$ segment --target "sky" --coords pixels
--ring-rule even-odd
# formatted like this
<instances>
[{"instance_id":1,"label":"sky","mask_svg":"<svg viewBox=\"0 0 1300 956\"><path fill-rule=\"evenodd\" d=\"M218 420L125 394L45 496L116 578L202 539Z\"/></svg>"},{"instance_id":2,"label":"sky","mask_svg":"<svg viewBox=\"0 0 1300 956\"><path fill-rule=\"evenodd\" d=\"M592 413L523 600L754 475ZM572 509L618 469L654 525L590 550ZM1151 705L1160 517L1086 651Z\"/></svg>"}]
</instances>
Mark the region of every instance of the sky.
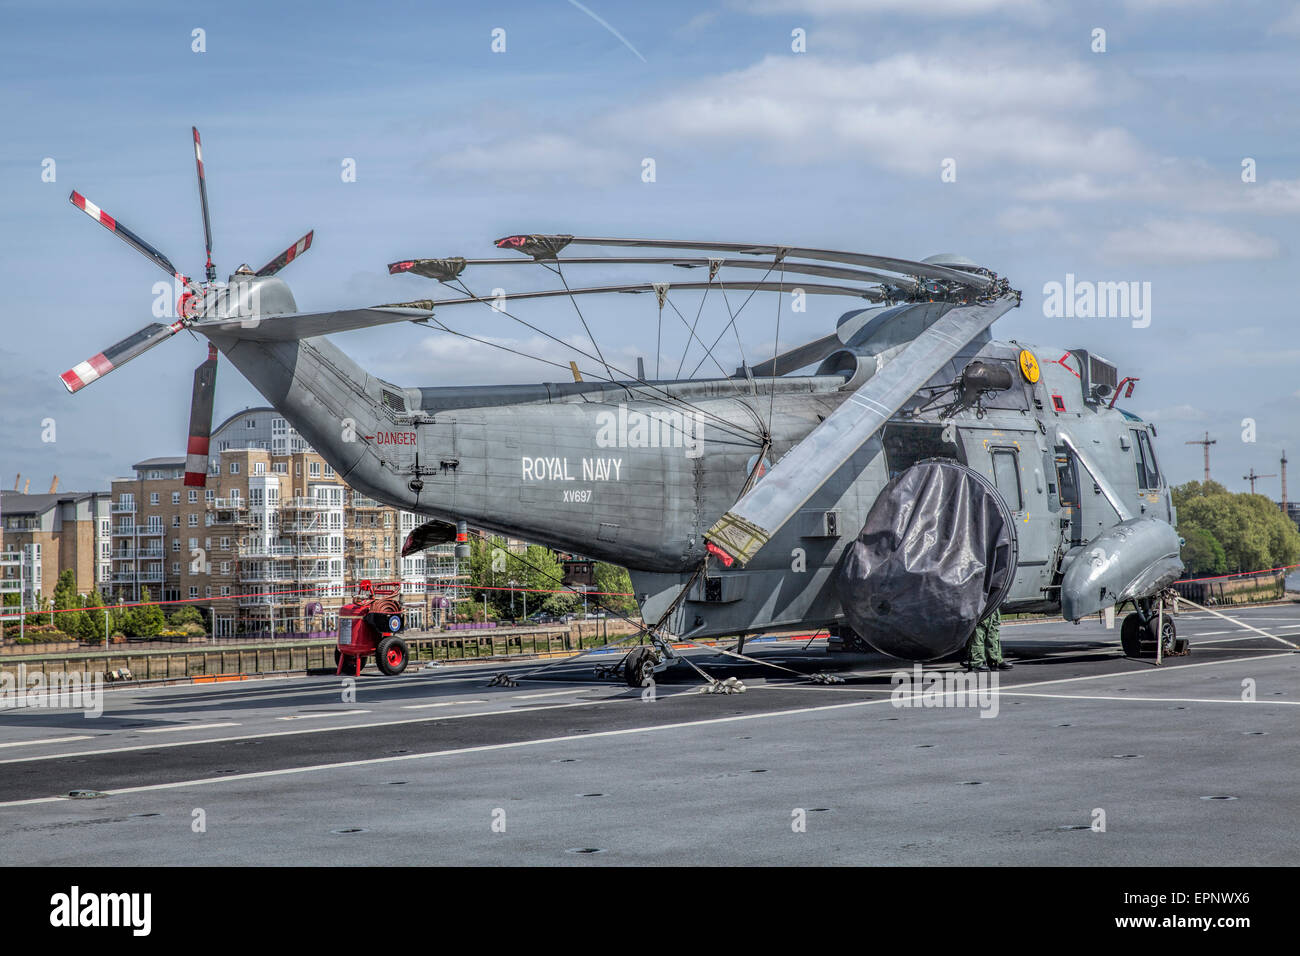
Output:
<instances>
[{"instance_id":1,"label":"sky","mask_svg":"<svg viewBox=\"0 0 1300 956\"><path fill-rule=\"evenodd\" d=\"M21 472L42 493L56 473L63 488L100 489L144 457L184 454L191 376L206 347L185 332L73 396L58 374L152 321L160 271L67 203L74 188L163 251L188 275L202 274L203 238L189 126L202 132L218 274L266 262L311 228L314 247L282 272L303 312L449 295L432 279L387 275L386 263L412 257L500 255L491 243L503 235L538 232L744 241L850 250L907 258L958 252L1006 276L1025 297L993 330L1050 358L1069 347L1094 350L1140 381L1123 405L1158 425L1158 453L1171 482L1201 478L1202 448L1184 443L1211 434L1213 478L1242 491L1246 472L1275 473L1283 448L1300 461L1300 344L1294 300L1300 195L1300 5L1252 0L1117 0L1083 5L1051 0L757 0L707 3L534 0L518 3L0 3L0 484ZM557 380L563 370L458 337L406 325L340 334L338 344L373 373L404 386ZM829 332L853 300L814 296L801 314L777 295L757 295L739 314L740 341L750 362ZM582 311L608 360L630 370L641 355L653 369L660 326L652 295L584 298ZM478 305L441 312L448 325L562 366L582 356ZM1063 316L1051 309L1051 283L1138 283L1146 316ZM556 287L555 278L534 266L470 268L465 282L474 293ZM561 301L519 307L519 316L591 352L572 305ZM728 320L720 297L670 290L669 299L711 341ZM215 420L263 400L227 362L219 371ZM701 273L600 268L576 276L578 282L699 280ZM660 361L675 371L690 340L681 318L665 310ZM739 365L740 349L730 336L716 350L723 368ZM1264 478L1257 490L1278 498L1278 478Z\"/></svg>"}]
</instances>

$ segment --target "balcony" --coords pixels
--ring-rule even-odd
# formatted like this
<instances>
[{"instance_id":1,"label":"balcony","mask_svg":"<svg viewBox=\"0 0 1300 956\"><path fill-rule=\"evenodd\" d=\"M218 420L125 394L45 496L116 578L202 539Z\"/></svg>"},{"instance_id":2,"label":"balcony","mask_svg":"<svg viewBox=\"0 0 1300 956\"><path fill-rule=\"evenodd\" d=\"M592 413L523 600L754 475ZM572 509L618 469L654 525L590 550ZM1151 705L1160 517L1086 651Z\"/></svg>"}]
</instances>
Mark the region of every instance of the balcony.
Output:
<instances>
[{"instance_id":1,"label":"balcony","mask_svg":"<svg viewBox=\"0 0 1300 956\"><path fill-rule=\"evenodd\" d=\"M248 559L275 557L291 557L298 554L298 549L291 545L277 545L273 546L249 545L238 548L238 555L241 560Z\"/></svg>"},{"instance_id":2,"label":"balcony","mask_svg":"<svg viewBox=\"0 0 1300 956\"><path fill-rule=\"evenodd\" d=\"M345 507L343 498L291 497L282 500L280 506L282 511L293 511L298 510L317 511L341 510Z\"/></svg>"},{"instance_id":3,"label":"balcony","mask_svg":"<svg viewBox=\"0 0 1300 956\"><path fill-rule=\"evenodd\" d=\"M251 595L239 595L238 605L242 608L255 609L262 608L265 612L270 604L279 607L296 606L306 601L315 600L315 596L308 594L286 594L265 596Z\"/></svg>"},{"instance_id":4,"label":"balcony","mask_svg":"<svg viewBox=\"0 0 1300 956\"><path fill-rule=\"evenodd\" d=\"M112 528L111 535L117 537L160 537L165 535L166 529L160 525L156 526L126 525L119 525Z\"/></svg>"},{"instance_id":5,"label":"balcony","mask_svg":"<svg viewBox=\"0 0 1300 956\"><path fill-rule=\"evenodd\" d=\"M116 514L133 514L137 511L134 502L129 503L115 502L111 504L111 513Z\"/></svg>"},{"instance_id":6,"label":"balcony","mask_svg":"<svg viewBox=\"0 0 1300 956\"><path fill-rule=\"evenodd\" d=\"M238 580L243 583L294 583L298 578L293 570L258 570L241 571L238 575Z\"/></svg>"},{"instance_id":7,"label":"balcony","mask_svg":"<svg viewBox=\"0 0 1300 956\"><path fill-rule=\"evenodd\" d=\"M242 498L217 498L207 502L206 503L208 510L213 510L246 511L248 507L248 499Z\"/></svg>"}]
</instances>

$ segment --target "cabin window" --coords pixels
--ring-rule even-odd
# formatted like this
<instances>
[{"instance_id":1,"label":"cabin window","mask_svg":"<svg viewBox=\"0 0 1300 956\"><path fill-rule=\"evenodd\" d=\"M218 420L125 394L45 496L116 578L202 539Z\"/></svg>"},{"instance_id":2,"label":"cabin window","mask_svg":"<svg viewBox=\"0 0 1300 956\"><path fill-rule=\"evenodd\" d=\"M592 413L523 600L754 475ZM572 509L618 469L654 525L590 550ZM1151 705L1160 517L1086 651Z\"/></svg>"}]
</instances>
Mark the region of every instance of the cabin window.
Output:
<instances>
[{"instance_id":1,"label":"cabin window","mask_svg":"<svg viewBox=\"0 0 1300 956\"><path fill-rule=\"evenodd\" d=\"M1023 508L1017 453L1011 449L991 449L995 485L1001 493L1012 511L1020 512Z\"/></svg>"},{"instance_id":2,"label":"cabin window","mask_svg":"<svg viewBox=\"0 0 1300 956\"><path fill-rule=\"evenodd\" d=\"M1138 486L1140 489L1151 490L1160 488L1160 478L1159 471L1148 434L1145 430L1133 430L1136 447L1134 452Z\"/></svg>"},{"instance_id":3,"label":"cabin window","mask_svg":"<svg viewBox=\"0 0 1300 956\"><path fill-rule=\"evenodd\" d=\"M1056 458L1056 465L1059 488L1059 500L1062 507L1079 507L1079 500L1077 474L1073 461L1067 458Z\"/></svg>"}]
</instances>

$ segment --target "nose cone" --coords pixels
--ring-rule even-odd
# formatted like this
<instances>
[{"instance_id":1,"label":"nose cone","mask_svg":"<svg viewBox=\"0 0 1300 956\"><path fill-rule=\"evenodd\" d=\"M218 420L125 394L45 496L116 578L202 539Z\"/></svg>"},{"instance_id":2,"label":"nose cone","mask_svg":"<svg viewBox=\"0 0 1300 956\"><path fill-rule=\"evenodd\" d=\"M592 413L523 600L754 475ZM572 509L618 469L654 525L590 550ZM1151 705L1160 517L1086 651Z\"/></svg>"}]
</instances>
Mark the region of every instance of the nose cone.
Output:
<instances>
[{"instance_id":1,"label":"nose cone","mask_svg":"<svg viewBox=\"0 0 1300 956\"><path fill-rule=\"evenodd\" d=\"M1065 619L1074 621L1122 601L1149 595L1173 582L1183 572L1178 535L1169 524L1158 519L1144 517L1124 521L1082 546L1063 575L1061 589L1062 614Z\"/></svg>"},{"instance_id":2,"label":"nose cone","mask_svg":"<svg viewBox=\"0 0 1300 956\"><path fill-rule=\"evenodd\" d=\"M846 549L834 576L845 614L855 631L873 648L892 656L915 661L935 660L961 649L982 617L1001 604L1016 571L1015 525L1000 494L980 475L954 461L934 459L913 466L888 483L872 507L857 539Z\"/></svg>"}]
</instances>

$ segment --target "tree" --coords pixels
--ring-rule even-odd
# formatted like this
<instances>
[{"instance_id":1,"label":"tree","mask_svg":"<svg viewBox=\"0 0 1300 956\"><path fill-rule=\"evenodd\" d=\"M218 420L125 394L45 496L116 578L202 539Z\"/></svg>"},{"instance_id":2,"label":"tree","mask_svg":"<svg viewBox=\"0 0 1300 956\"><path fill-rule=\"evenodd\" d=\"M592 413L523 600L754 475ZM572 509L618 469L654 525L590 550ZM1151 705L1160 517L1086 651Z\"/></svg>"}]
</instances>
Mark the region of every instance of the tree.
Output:
<instances>
[{"instance_id":1,"label":"tree","mask_svg":"<svg viewBox=\"0 0 1300 956\"><path fill-rule=\"evenodd\" d=\"M630 615L638 613L638 607L631 593L633 589L629 573L626 569L620 566L604 562L596 562L594 570L594 580L596 592L605 592L599 596L599 601L611 610Z\"/></svg>"},{"instance_id":2,"label":"tree","mask_svg":"<svg viewBox=\"0 0 1300 956\"><path fill-rule=\"evenodd\" d=\"M1178 531L1186 540L1193 531L1204 531L1220 543L1224 552L1227 571L1249 572L1292 564L1300 557L1300 533L1293 522L1266 496L1243 493L1234 495L1216 482L1190 482L1174 489L1174 498L1178 513Z\"/></svg>"},{"instance_id":3,"label":"tree","mask_svg":"<svg viewBox=\"0 0 1300 956\"><path fill-rule=\"evenodd\" d=\"M111 626L111 612L107 610L93 610L83 612L84 623L82 632L79 636L86 641L102 641L106 634L106 618ZM83 607L94 608L104 608L107 603L100 591L96 590L83 600Z\"/></svg>"},{"instance_id":4,"label":"tree","mask_svg":"<svg viewBox=\"0 0 1300 956\"><path fill-rule=\"evenodd\" d=\"M168 617L168 624L173 627L182 627L187 624L203 624L203 619L199 610L192 605L182 605L171 613Z\"/></svg>"},{"instance_id":5,"label":"tree","mask_svg":"<svg viewBox=\"0 0 1300 956\"><path fill-rule=\"evenodd\" d=\"M1223 547L1209 531L1193 526L1182 527L1180 523L1180 530L1185 540L1181 552L1181 558L1189 575L1196 576L1207 576L1225 574L1228 570L1227 559Z\"/></svg>"},{"instance_id":6,"label":"tree","mask_svg":"<svg viewBox=\"0 0 1300 956\"><path fill-rule=\"evenodd\" d=\"M522 593L527 593L527 609L530 614L538 612L561 614L572 610L581 599L571 591L563 590L563 565L549 548L531 544L520 554L510 551L504 538L495 537L490 539L472 538L469 574L476 605L480 613L486 596L490 615L501 617L511 617L512 596L514 604L514 616L523 616L525 600Z\"/></svg>"},{"instance_id":7,"label":"tree","mask_svg":"<svg viewBox=\"0 0 1300 956\"><path fill-rule=\"evenodd\" d=\"M66 634L80 637L85 630L85 614L79 609L84 605L78 592L75 574L71 569L65 569L60 574L55 586L53 605L54 609L63 613L55 615L58 628Z\"/></svg>"},{"instance_id":8,"label":"tree","mask_svg":"<svg viewBox=\"0 0 1300 956\"><path fill-rule=\"evenodd\" d=\"M164 627L164 614L158 605L151 603L152 597L148 588L144 588L141 597L141 604L128 612L127 633L132 636L147 637L156 637Z\"/></svg>"}]
</instances>

